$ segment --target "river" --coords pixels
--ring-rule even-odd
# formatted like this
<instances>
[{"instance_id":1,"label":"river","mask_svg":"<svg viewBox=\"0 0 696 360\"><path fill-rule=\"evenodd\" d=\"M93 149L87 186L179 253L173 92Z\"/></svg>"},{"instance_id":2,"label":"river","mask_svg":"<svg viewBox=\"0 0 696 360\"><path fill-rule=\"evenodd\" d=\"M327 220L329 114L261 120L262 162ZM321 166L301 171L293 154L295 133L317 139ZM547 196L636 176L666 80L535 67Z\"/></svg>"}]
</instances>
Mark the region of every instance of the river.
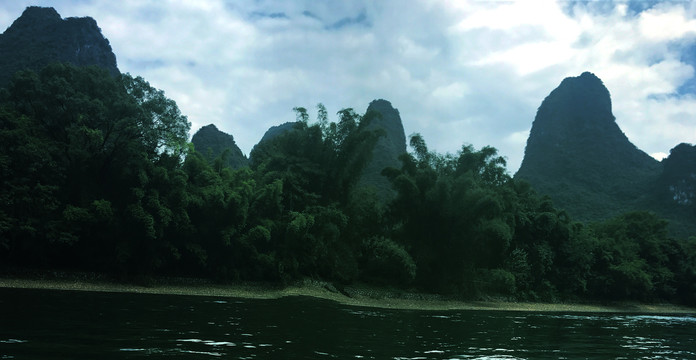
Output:
<instances>
[{"instance_id":1,"label":"river","mask_svg":"<svg viewBox=\"0 0 696 360\"><path fill-rule=\"evenodd\" d=\"M334 302L306 297L291 297L269 300L256 300L214 297L85 292L0 288L0 359L133 359L138 358L221 359L696 359L696 315L658 315L481 311L435 311L391 310L346 306Z\"/></svg>"}]
</instances>

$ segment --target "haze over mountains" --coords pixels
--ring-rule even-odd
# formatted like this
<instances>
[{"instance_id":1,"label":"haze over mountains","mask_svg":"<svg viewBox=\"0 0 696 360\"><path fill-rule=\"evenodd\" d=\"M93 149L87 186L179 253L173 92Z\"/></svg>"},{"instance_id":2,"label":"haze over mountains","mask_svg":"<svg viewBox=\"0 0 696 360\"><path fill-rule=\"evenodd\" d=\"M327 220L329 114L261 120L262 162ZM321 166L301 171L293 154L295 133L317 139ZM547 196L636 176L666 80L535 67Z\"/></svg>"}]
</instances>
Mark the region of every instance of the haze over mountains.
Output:
<instances>
[{"instance_id":1,"label":"haze over mountains","mask_svg":"<svg viewBox=\"0 0 696 360\"><path fill-rule=\"evenodd\" d=\"M693 228L694 193L696 173L694 145L682 144L674 148L668 158L661 162L655 160L633 145L615 122L609 92L600 79L588 71L577 77L567 78L543 101L534 120L522 165L515 177L529 181L539 193L549 195L559 207L566 209L574 218L587 221L603 219L631 210L648 209L657 212L689 229ZM115 57L108 42L93 19L88 17L62 19L53 8L29 7L0 37L0 85L5 84L14 72L26 68L38 70L52 62L66 62L80 66L95 65L105 68L112 74L119 74ZM369 104L366 112L374 111L381 114L371 126L382 128L385 133L376 146L372 160L366 168L361 182L375 187L382 193L389 192L389 184L380 173L384 167L399 167L398 156L406 151L406 139L399 112L387 100L376 100ZM229 149L228 164L233 167L245 166L247 160L235 142L233 136L219 131L213 124L200 129L191 139L197 149L212 159ZM261 141L292 127L291 122L270 129Z\"/></svg>"}]
</instances>

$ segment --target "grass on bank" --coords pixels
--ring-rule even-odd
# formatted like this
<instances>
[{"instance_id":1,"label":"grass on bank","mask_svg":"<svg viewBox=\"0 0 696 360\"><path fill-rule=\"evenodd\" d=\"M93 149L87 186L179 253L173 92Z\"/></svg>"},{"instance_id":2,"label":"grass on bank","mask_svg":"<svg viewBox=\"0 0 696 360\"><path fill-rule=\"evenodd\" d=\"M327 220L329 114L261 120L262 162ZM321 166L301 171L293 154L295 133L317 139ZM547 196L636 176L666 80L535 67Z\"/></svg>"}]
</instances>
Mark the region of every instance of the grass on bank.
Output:
<instances>
[{"instance_id":1,"label":"grass on bank","mask_svg":"<svg viewBox=\"0 0 696 360\"><path fill-rule=\"evenodd\" d=\"M69 276L56 278L30 278L4 277L0 278L0 288L15 288L107 292L120 292L142 294L155 294L224 297L255 299L274 299L289 296L306 296L335 301L345 305L395 309L424 310L486 310L552 312L595 312L696 314L696 309L672 304L644 304L638 303L594 304L541 303L497 301L463 301L451 299L444 296L391 290L366 286L347 286L339 291L330 283L308 280L286 287L275 286L270 284L255 284L221 285L198 279L162 279L143 285L120 283L94 278Z\"/></svg>"}]
</instances>

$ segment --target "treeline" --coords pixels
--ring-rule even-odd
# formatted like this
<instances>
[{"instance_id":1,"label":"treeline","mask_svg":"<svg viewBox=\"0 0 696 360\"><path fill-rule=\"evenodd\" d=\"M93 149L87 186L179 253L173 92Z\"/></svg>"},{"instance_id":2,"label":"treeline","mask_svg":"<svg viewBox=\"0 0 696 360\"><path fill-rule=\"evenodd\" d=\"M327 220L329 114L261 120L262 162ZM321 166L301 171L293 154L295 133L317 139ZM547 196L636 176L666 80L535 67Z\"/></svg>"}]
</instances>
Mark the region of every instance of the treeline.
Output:
<instances>
[{"instance_id":1,"label":"treeline","mask_svg":"<svg viewBox=\"0 0 696 360\"><path fill-rule=\"evenodd\" d=\"M327 110L319 104L316 121L311 121L306 108L296 108L298 122L295 128L257 145L250 155L250 166L235 170L226 166L225 153L210 162L187 142L190 125L172 100L137 76L114 77L100 69L53 65L38 73L20 72L0 95L0 260L5 266L96 271L130 277L146 274L199 276L223 280L254 280L287 282L306 277L341 283L362 282L471 297L492 296L532 300L580 299L666 301L696 304L696 239L670 239L666 222L647 212L630 213L602 223L587 225L574 222L546 198L538 197L526 183L513 180L505 171L505 162L491 146L478 150L466 145L456 154L431 153L420 135L411 136L411 153L402 155L402 167L383 169L397 195L386 205L370 188L359 187L359 179L382 133L368 127L378 113L356 114L351 108L337 112L337 122L330 121Z\"/></svg>"}]
</instances>

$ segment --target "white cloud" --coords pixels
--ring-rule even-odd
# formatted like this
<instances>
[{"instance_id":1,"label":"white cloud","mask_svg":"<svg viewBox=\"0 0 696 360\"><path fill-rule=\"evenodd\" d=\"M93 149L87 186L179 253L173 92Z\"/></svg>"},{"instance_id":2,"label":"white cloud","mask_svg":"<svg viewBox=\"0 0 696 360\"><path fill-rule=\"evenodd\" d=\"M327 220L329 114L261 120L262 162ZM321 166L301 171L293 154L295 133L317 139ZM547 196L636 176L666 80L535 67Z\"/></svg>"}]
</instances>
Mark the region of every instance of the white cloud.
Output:
<instances>
[{"instance_id":1,"label":"white cloud","mask_svg":"<svg viewBox=\"0 0 696 360\"><path fill-rule=\"evenodd\" d=\"M632 142L648 153L666 153L679 142L696 142L696 132L690 123L696 116L696 98L676 94L677 89L695 75L693 66L683 61L682 51L696 40L696 7L684 2L664 3L636 15L621 3L603 12L592 12L581 2L569 13L562 4L551 0L499 2L442 0L403 2L399 0L337 2L254 0L229 2L221 0L190 1L178 0L156 1L125 0L120 2L24 0L0 4L0 27L7 26L30 4L54 6L62 16L94 16L115 51L120 69L143 77L175 100L193 124L194 130L211 122L232 135L246 154L270 126L295 119L291 107L325 103L331 115L345 106L362 113L372 99L385 98L399 109L407 134L420 131L432 150L455 153L464 143L495 146L508 160L510 172L515 172L521 161L530 126L542 99L566 77L592 70L610 89L617 121Z\"/></svg>"},{"instance_id":2,"label":"white cloud","mask_svg":"<svg viewBox=\"0 0 696 360\"><path fill-rule=\"evenodd\" d=\"M682 38L686 36L693 36L696 32L696 20L687 18L686 10L682 7L676 7L664 8L660 7L643 12L640 16L639 25L641 35L647 39L654 41L668 41Z\"/></svg>"}]
</instances>

